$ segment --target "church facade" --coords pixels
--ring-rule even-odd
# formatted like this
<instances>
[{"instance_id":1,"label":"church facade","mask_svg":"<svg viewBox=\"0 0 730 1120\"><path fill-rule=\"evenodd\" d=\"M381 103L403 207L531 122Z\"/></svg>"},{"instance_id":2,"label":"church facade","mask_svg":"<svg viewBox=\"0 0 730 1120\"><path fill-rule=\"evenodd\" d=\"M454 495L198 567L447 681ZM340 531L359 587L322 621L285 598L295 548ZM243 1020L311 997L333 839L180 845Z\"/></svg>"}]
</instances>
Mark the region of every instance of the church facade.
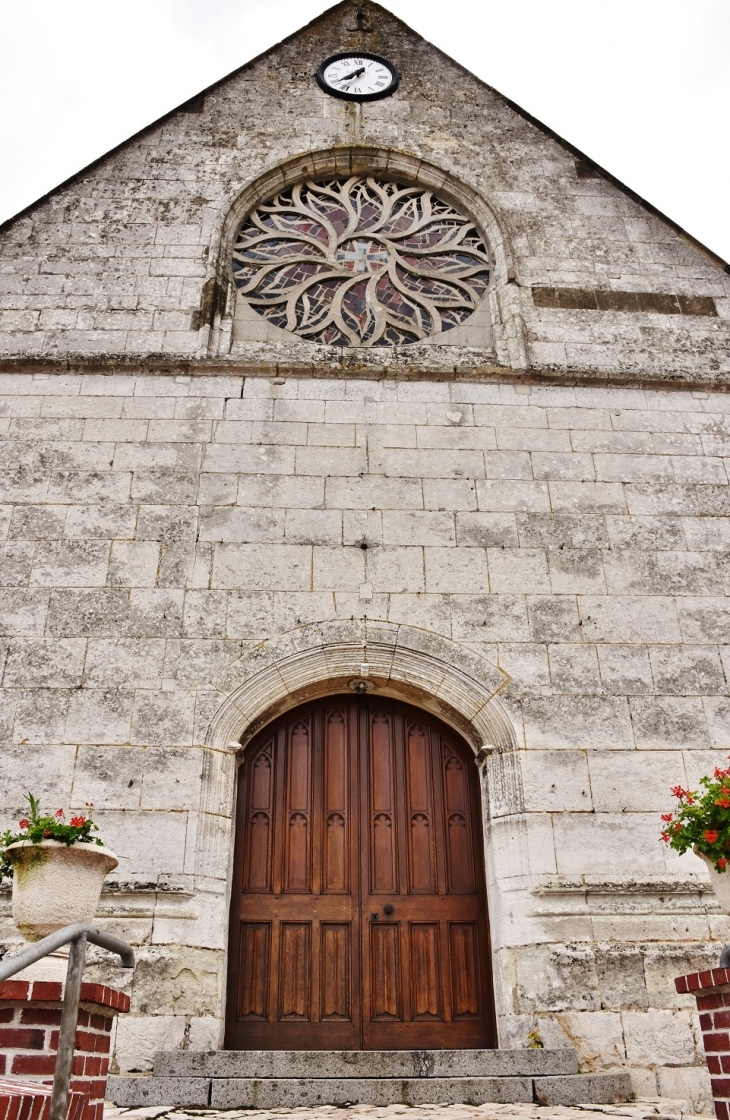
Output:
<instances>
[{"instance_id":1,"label":"church facade","mask_svg":"<svg viewBox=\"0 0 730 1120\"><path fill-rule=\"evenodd\" d=\"M629 1070L636 1092L705 1101L710 1091L691 999L675 995L673 977L714 962L730 933L699 860L667 851L658 834L675 785L692 787L730 752L727 637L730 614L730 278L727 265L580 153L377 6L348 1L156 123L5 224L0 231L0 346L3 820L20 816L28 788L49 807L93 805L103 839L121 858L98 920L135 944L139 964L128 982L100 958L89 968L130 990L133 1011L117 1025L117 1070L146 1071L158 1049L376 1049L577 1046L584 1070ZM17 942L4 895L3 940Z\"/></svg>"}]
</instances>

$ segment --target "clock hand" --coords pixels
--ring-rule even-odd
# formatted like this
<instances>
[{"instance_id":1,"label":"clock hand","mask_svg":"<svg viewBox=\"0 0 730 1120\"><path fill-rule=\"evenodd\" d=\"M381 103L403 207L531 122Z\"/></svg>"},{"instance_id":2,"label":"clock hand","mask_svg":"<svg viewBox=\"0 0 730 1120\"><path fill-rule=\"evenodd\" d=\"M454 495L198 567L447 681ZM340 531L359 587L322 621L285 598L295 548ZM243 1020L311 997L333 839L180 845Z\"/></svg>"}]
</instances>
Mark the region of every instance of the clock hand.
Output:
<instances>
[{"instance_id":1,"label":"clock hand","mask_svg":"<svg viewBox=\"0 0 730 1120\"><path fill-rule=\"evenodd\" d=\"M339 83L346 82L358 77L365 72L365 67L361 67L345 77L336 80Z\"/></svg>"}]
</instances>

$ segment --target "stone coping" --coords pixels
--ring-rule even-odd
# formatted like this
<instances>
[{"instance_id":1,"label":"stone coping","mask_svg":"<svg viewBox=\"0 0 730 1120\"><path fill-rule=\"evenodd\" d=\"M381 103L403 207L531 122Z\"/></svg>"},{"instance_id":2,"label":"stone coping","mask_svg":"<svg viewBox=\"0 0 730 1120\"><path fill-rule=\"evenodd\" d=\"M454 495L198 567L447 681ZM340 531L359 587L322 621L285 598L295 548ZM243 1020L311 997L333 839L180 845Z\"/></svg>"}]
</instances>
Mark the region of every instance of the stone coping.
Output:
<instances>
[{"instance_id":1,"label":"stone coping","mask_svg":"<svg viewBox=\"0 0 730 1120\"><path fill-rule=\"evenodd\" d=\"M72 354L38 358L23 356L0 357L0 373L25 374L117 375L137 372L170 376L183 375L196 377L233 376L259 378L421 381L489 382L563 386L632 388L655 391L692 390L725 392L730 390L730 372L713 369L706 374L691 370L670 370L662 374L654 372L648 375L636 370L597 371L548 367L515 368L495 365L459 362L440 368L418 360L404 368L360 364L346 365L335 362L322 363L279 360L273 361L232 357L209 359L170 355L124 354Z\"/></svg>"},{"instance_id":2,"label":"stone coping","mask_svg":"<svg viewBox=\"0 0 730 1120\"><path fill-rule=\"evenodd\" d=\"M57 1002L63 1000L63 984L59 981L30 981L8 980L0 984L0 1001L25 1002ZM120 1012L130 1011L131 1001L129 995L106 985L94 983L81 983L81 1002L104 1006Z\"/></svg>"}]
</instances>

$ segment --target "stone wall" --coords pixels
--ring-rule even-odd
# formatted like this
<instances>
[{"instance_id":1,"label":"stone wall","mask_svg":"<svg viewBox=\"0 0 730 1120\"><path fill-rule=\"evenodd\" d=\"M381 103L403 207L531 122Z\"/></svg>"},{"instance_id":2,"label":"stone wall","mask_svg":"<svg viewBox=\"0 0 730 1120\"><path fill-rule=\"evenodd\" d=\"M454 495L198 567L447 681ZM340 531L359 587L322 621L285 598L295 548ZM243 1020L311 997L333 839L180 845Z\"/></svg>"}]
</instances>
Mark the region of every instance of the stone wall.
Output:
<instances>
[{"instance_id":1,"label":"stone wall","mask_svg":"<svg viewBox=\"0 0 730 1120\"><path fill-rule=\"evenodd\" d=\"M541 126L375 4L363 4L367 33L356 32L355 5L347 0L283 43L134 138L0 229L0 355L7 370L32 360L49 369L98 362L135 365L139 357L167 369L229 365L243 358L276 369L384 369L383 353L347 353L293 341L256 341L255 331L243 351L230 344L235 301L230 279L231 216L239 216L291 176L373 170L424 182L459 200L478 221L494 258L494 282L489 298L495 345L413 346L388 356L387 367L404 371L510 368L625 379L671 378L697 383L726 380L730 371L730 278L719 262ZM401 85L393 97L363 105L338 101L321 92L312 75L322 59L338 50L359 48L387 55L401 71ZM579 288L579 302L545 298L545 292Z\"/></svg>"},{"instance_id":2,"label":"stone wall","mask_svg":"<svg viewBox=\"0 0 730 1120\"><path fill-rule=\"evenodd\" d=\"M443 694L442 714L462 706L462 731L483 751L490 906L502 1043L520 1047L535 1027L547 1045L575 1041L589 1070L629 1065L638 1089L699 1100L708 1087L690 998L675 994L673 976L714 960L730 932L695 857L678 858L658 841L659 813L670 807L670 785L692 785L730 750L727 683L730 397L719 393L382 380L17 374L0 380L4 469L0 478L3 820L19 816L27 788L51 807L94 802L104 838L122 860L101 907L104 925L139 945L131 1014L118 1024L117 1061L121 1069L145 1069L155 1047L218 1045L223 993L236 741L271 699L235 699L236 722L219 716L240 683L271 667L280 707L295 701L304 680L297 651L329 645L318 676L352 671L338 651L347 640L391 644L409 627L400 669L387 686L396 694L439 693L426 668L453 663L468 685ZM482 720L478 686L495 699L494 727ZM95 974L119 985L123 976L99 960ZM2 936L15 940L6 902Z\"/></svg>"},{"instance_id":3,"label":"stone wall","mask_svg":"<svg viewBox=\"0 0 730 1120\"><path fill-rule=\"evenodd\" d=\"M154 1048L213 1048L221 1042L235 763L242 743L265 719L319 689L348 687L351 678L436 710L470 740L483 774L488 885L501 1044L522 1047L535 1029L547 1045L577 1044L585 1069L629 1067L637 1091L710 1100L692 1002L674 990L673 977L712 962L730 931L695 857L676 858L657 838L673 784L692 785L730 752L727 645L730 538L730 395L730 282L727 266L540 125L372 3L363 4L365 33L348 1L116 150L0 229L0 640L3 656L0 719L5 820L21 815L28 788L49 806L94 804L105 839L122 860L102 900L101 921L139 947L130 1014L119 1024L116 1058L120 1070L148 1069ZM318 347L258 326L233 294L229 251L239 222L266 194L301 178L367 172L431 187L475 219L494 267L484 305L451 340L388 351ZM392 58L403 78L394 97L358 107L328 98L312 76L325 55L366 48ZM92 970L113 984L130 983L100 958ZM15 941L6 894L1 937Z\"/></svg>"}]
</instances>

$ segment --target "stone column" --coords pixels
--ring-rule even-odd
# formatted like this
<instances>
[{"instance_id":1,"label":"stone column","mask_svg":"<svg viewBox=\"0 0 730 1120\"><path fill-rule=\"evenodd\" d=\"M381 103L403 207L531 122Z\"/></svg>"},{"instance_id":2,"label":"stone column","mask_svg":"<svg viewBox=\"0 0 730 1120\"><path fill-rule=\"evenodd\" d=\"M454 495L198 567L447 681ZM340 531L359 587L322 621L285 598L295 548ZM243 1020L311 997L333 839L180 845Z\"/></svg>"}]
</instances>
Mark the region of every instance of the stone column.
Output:
<instances>
[{"instance_id":1,"label":"stone column","mask_svg":"<svg viewBox=\"0 0 730 1120\"><path fill-rule=\"evenodd\" d=\"M55 981L39 981L9 980L0 984L0 1076L26 1083L52 1084L62 1007L62 983ZM127 994L101 984L82 983L81 997L70 1088L71 1093L83 1094L86 1102L82 1120L101 1120L110 1058L111 1030L116 1013L129 1011L130 999Z\"/></svg>"},{"instance_id":2,"label":"stone column","mask_svg":"<svg viewBox=\"0 0 730 1120\"><path fill-rule=\"evenodd\" d=\"M710 1075L717 1120L730 1120L730 969L717 968L689 974L675 978L676 991L681 994L694 993L699 1014L706 1059Z\"/></svg>"}]
</instances>

